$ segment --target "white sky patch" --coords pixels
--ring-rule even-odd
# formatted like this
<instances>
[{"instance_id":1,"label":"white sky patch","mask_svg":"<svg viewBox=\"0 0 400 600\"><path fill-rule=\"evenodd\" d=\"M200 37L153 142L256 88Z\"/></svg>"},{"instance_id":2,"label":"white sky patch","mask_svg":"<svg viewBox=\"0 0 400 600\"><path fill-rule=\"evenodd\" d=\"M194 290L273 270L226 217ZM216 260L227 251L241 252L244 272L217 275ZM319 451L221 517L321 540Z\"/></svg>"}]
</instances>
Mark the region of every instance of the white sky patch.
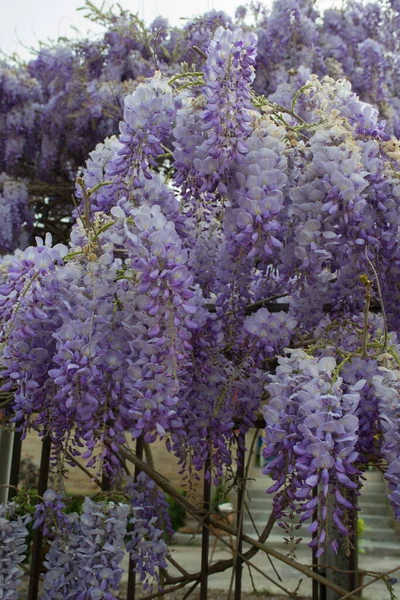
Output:
<instances>
[{"instance_id":1,"label":"white sky patch","mask_svg":"<svg viewBox=\"0 0 400 600\"><path fill-rule=\"evenodd\" d=\"M77 37L96 37L101 28L84 18L83 12L76 10L84 5L84 0L25 0L1 1L0 26L0 49L7 55L14 53L24 59L30 58L33 54L31 49L38 49L40 40L44 42L62 37L72 38ZM231 0L120 0L120 5L125 9L137 14L148 23L160 15L167 17L171 24L178 25L186 19L202 14L212 9L223 10L232 17L237 6L246 2ZM341 6L341 0L323 0L319 5L326 7ZM105 6L112 6L111 0L106 0ZM266 5L271 6L273 0L267 0ZM94 0L95 5L100 6L101 2Z\"/></svg>"}]
</instances>

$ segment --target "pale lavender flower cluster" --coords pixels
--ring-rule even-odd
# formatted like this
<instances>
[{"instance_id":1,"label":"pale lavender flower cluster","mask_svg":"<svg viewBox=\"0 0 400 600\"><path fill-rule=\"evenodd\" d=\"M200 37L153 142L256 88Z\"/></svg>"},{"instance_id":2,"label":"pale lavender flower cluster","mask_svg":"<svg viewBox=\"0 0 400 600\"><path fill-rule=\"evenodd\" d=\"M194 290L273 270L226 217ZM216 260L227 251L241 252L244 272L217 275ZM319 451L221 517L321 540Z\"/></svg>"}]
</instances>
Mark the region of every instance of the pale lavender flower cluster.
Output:
<instances>
[{"instance_id":1,"label":"pale lavender flower cluster","mask_svg":"<svg viewBox=\"0 0 400 600\"><path fill-rule=\"evenodd\" d=\"M281 248L279 216L284 207L284 191L287 184L287 160L284 155L285 145L278 136L284 132L269 119L259 119L250 137L246 140L248 151L240 166L236 167L234 179L229 189L233 210L232 217L227 209L227 220L232 219L236 225L235 230L236 234L232 243L245 249L249 258L259 257L261 261L261 268L269 263L271 259Z\"/></svg>"},{"instance_id":2,"label":"pale lavender flower cluster","mask_svg":"<svg viewBox=\"0 0 400 600\"><path fill-rule=\"evenodd\" d=\"M61 598L90 598L94 600L115 600L120 584L123 572L121 564L125 551L125 540L130 509L128 505L116 505L111 502L95 502L87 497L83 503L81 515L73 514L64 516L68 524L68 531L63 530L59 531L54 526L52 532L54 539L49 541L50 549L43 564L47 569L43 585L44 591L43 600L55 600Z\"/></svg>"},{"instance_id":3,"label":"pale lavender flower cluster","mask_svg":"<svg viewBox=\"0 0 400 600\"><path fill-rule=\"evenodd\" d=\"M335 498L333 518L339 533L346 536L350 533L346 526L346 511L351 510L353 505L346 497L346 490L356 490L360 487L358 470L355 465L358 457L356 447L359 422L356 413L364 380L359 381L344 394L341 388L342 379L334 376L336 361L331 356L318 359L310 357L303 350L293 350L289 357L281 358L275 375L271 375L267 389L270 395L270 402L263 408L266 425L264 441L267 445L262 455L270 460L263 471L267 475L271 475L275 483L266 491L270 493L277 492L274 499L274 509L277 517L285 517L287 508L299 514L301 523L313 519L307 530L319 533L309 545L317 547L318 557L322 554L328 542L336 552L338 547L337 539L327 538L327 499L331 485ZM315 521L314 516L316 505L321 511ZM313 496L314 489L318 493Z\"/></svg>"},{"instance_id":4,"label":"pale lavender flower cluster","mask_svg":"<svg viewBox=\"0 0 400 600\"><path fill-rule=\"evenodd\" d=\"M396 519L400 518L400 432L399 428L400 410L400 371L392 368L387 368L381 367L379 374L375 375L372 381L374 391L379 400L378 408L383 438L383 443L381 447L381 451L388 464L388 468L385 477L388 481L389 492L389 499L395 514Z\"/></svg>"},{"instance_id":5,"label":"pale lavender flower cluster","mask_svg":"<svg viewBox=\"0 0 400 600\"><path fill-rule=\"evenodd\" d=\"M118 405L117 392L119 388L117 378L118 368L124 358L115 351L122 343L119 325L119 314L114 311L115 301L113 296L117 289L115 282L117 274L118 263L114 262L111 250L102 247L102 254L90 262L87 269L80 256L73 265L66 264L57 274L57 282L64 302L59 305L59 325L53 335L56 345L53 357L53 367L48 371L54 387L54 407L52 411L52 421L50 425L54 442L61 443L65 438L67 429L75 424L75 439L85 435L87 452L83 456L89 459L95 447L97 438L93 430L103 427L106 431L108 422Z\"/></svg>"},{"instance_id":6,"label":"pale lavender flower cluster","mask_svg":"<svg viewBox=\"0 0 400 600\"><path fill-rule=\"evenodd\" d=\"M4 505L0 504L0 598L3 600L18 600L17 587L23 575L23 571L19 565L24 561L28 546L26 542L28 534L27 525L31 519L28 515L22 517L16 513L17 507L14 503L8 503Z\"/></svg>"},{"instance_id":7,"label":"pale lavender flower cluster","mask_svg":"<svg viewBox=\"0 0 400 600\"><path fill-rule=\"evenodd\" d=\"M246 318L243 324L244 334L246 337L246 347L254 348L254 352L258 357L261 362L267 358L270 358L283 351L283 349L289 345L295 329L297 325L297 321L286 313L282 311L271 313L265 308L260 308L257 312Z\"/></svg>"},{"instance_id":8,"label":"pale lavender flower cluster","mask_svg":"<svg viewBox=\"0 0 400 600\"><path fill-rule=\"evenodd\" d=\"M347 362L343 367L342 373L343 377L343 382L350 387L362 380L365 382L363 387L360 391L360 402L355 414L358 418L359 422L358 438L356 448L359 454L359 460L361 464L373 463L379 461L382 457L382 451L381 447L383 423L381 419L382 399L378 394L375 384L375 376L379 375L379 364L376 360L371 358L365 359L354 357L351 361Z\"/></svg>"},{"instance_id":9,"label":"pale lavender flower cluster","mask_svg":"<svg viewBox=\"0 0 400 600\"><path fill-rule=\"evenodd\" d=\"M156 73L146 84L139 84L134 93L125 97L124 120L120 124L121 133L119 140L123 147L118 153L118 157L114 158L111 171L119 178L130 177L133 184L137 185L137 176L141 170L146 178L152 178L149 167L157 167L156 157L164 152L162 144L170 135L176 111L172 94L172 90L166 81L162 79L160 71Z\"/></svg>"},{"instance_id":10,"label":"pale lavender flower cluster","mask_svg":"<svg viewBox=\"0 0 400 600\"><path fill-rule=\"evenodd\" d=\"M224 194L227 186L222 180L232 160L239 164L244 154L248 152L247 144L243 141L251 132L251 118L248 112L252 107L250 92L250 85L254 78L254 67L256 52L257 36L252 33L244 33L240 28L232 31L219 27L207 49L207 60L204 70L206 85L203 89L206 104L201 116L202 120L202 129L207 137L196 150L196 156L193 162L197 177L204 180L199 192L217 192Z\"/></svg>"},{"instance_id":11,"label":"pale lavender flower cluster","mask_svg":"<svg viewBox=\"0 0 400 600\"><path fill-rule=\"evenodd\" d=\"M140 473L136 483L130 483L127 489L131 498L132 514L129 519L127 535L126 550L130 553L134 566L134 571L140 574L140 580L144 585L144 589L150 588L151 592L155 581L159 585L159 568L167 568L166 556L169 550L164 539L164 531L171 534L172 528L167 509L165 495L156 488L154 482L143 473Z\"/></svg>"},{"instance_id":12,"label":"pale lavender flower cluster","mask_svg":"<svg viewBox=\"0 0 400 600\"><path fill-rule=\"evenodd\" d=\"M47 233L45 243L38 237L38 246L27 248L20 259L13 259L9 268L8 282L0 287L0 305L2 321L1 338L2 357L1 376L5 381L2 386L3 391L15 388L14 408L15 412L14 419L23 430L27 426L31 413L39 411L39 420L45 419L46 409L41 412L46 399L49 382L48 372L54 352L54 343L53 334L59 323L56 305L58 297L58 289L55 273L67 251L66 247L60 244L53 247L51 235Z\"/></svg>"},{"instance_id":13,"label":"pale lavender flower cluster","mask_svg":"<svg viewBox=\"0 0 400 600\"><path fill-rule=\"evenodd\" d=\"M167 220L157 204L151 207L145 205L135 209L131 203L121 200L111 212L117 222L108 234L114 242L124 246L128 256L126 267L136 273L137 280L135 287L129 287L128 279L121 281L119 296L122 302L134 304L137 308L135 317L124 323L129 337L129 365L124 380L123 396L125 400L120 413L135 438L144 432L146 441L154 440L157 434L163 437L168 429L179 429L182 424L176 409L181 376L191 367L192 333L198 326L197 317L202 315L202 295L196 295L192 288L193 278L187 266L188 252L184 248L172 222Z\"/></svg>"},{"instance_id":14,"label":"pale lavender flower cluster","mask_svg":"<svg viewBox=\"0 0 400 600\"><path fill-rule=\"evenodd\" d=\"M17 248L25 248L28 244L29 236L32 232L33 222L33 214L32 210L28 205L28 190L26 181L18 179L11 178L4 173L0 173L0 220L2 224L2 234L0 240L0 252L5 254L12 252Z\"/></svg>"},{"instance_id":15,"label":"pale lavender flower cluster","mask_svg":"<svg viewBox=\"0 0 400 600\"><path fill-rule=\"evenodd\" d=\"M85 188L85 193L88 195L87 200L90 206L90 214L99 211L105 212L109 211L115 200L113 196L114 188L111 184L98 186L103 183L112 180L108 173L108 169L112 160L116 158L123 145L114 137L105 139L103 143L97 144L95 149L89 155L85 167L82 171L82 177ZM80 211L80 215L84 214L83 191L81 186L77 184L75 195L81 200ZM76 210L73 216L78 217L78 214ZM96 191L92 192L95 187L99 187Z\"/></svg>"},{"instance_id":16,"label":"pale lavender flower cluster","mask_svg":"<svg viewBox=\"0 0 400 600\"><path fill-rule=\"evenodd\" d=\"M61 531L66 535L71 529L69 520L64 511L66 505L64 502L64 497L61 493L57 492L52 489L47 489L44 494L42 501L37 503L35 507L33 528L35 529L41 527L44 537L51 537L53 531Z\"/></svg>"}]
</instances>

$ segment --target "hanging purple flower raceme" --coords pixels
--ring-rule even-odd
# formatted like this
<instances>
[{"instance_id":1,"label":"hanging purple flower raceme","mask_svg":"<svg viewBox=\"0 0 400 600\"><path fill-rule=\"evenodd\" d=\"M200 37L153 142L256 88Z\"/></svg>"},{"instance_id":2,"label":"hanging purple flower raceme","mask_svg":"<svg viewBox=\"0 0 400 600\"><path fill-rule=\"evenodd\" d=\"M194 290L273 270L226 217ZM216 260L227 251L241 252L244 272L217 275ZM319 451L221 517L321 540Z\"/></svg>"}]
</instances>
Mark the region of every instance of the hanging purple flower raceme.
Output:
<instances>
[{"instance_id":1,"label":"hanging purple flower raceme","mask_svg":"<svg viewBox=\"0 0 400 600\"><path fill-rule=\"evenodd\" d=\"M1 286L1 343L2 363L1 375L4 381L1 389L6 390L15 389L13 406L15 413L13 418L25 434L30 415L36 411L46 416L52 389L49 378L54 350L53 333L59 323L57 308L59 290L56 279L56 273L67 251L66 247L60 244L52 247L51 235L47 233L45 243L37 237L37 247L28 247L20 259L13 259L9 268L8 282Z\"/></svg>"},{"instance_id":2,"label":"hanging purple flower raceme","mask_svg":"<svg viewBox=\"0 0 400 600\"><path fill-rule=\"evenodd\" d=\"M382 424L380 411L382 402L377 394L374 382L375 377L379 374L379 363L374 359L364 359L355 357L343 366L342 373L344 382L351 387L360 381L364 380L364 385L360 391L360 401L355 413L359 421L359 427L358 438L356 449L359 454L359 460L361 464L376 463L382 458L382 452L381 448L382 438Z\"/></svg>"},{"instance_id":3,"label":"hanging purple flower raceme","mask_svg":"<svg viewBox=\"0 0 400 600\"><path fill-rule=\"evenodd\" d=\"M19 566L24 560L26 556L28 531L26 525L30 522L31 518L27 515L21 516L16 512L18 507L11 502L4 505L0 503L0 597L6 600L18 600L18 594L17 589L24 572Z\"/></svg>"},{"instance_id":4,"label":"hanging purple flower raceme","mask_svg":"<svg viewBox=\"0 0 400 600\"><path fill-rule=\"evenodd\" d=\"M226 193L226 184L223 179L232 161L240 164L243 156L249 151L244 141L251 132L251 117L248 111L253 108L251 101L250 85L254 78L254 67L256 52L257 36L253 33L245 33L239 28L232 32L221 27L216 30L213 40L209 44L207 51L207 60L204 70L206 84L203 90L206 102L202 115L202 129L207 138L196 149L196 155L193 162L197 178L203 180L199 193L217 191L221 194Z\"/></svg>"},{"instance_id":5,"label":"hanging purple flower raceme","mask_svg":"<svg viewBox=\"0 0 400 600\"><path fill-rule=\"evenodd\" d=\"M232 183L228 189L232 207L232 217L229 210L226 211L227 219L233 220L236 226L235 236L231 243L243 248L250 259L256 257L262 260L259 269L268 264L281 248L280 234L281 228L279 216L284 210L284 193L287 182L286 172L288 167L285 155L286 145L281 139L284 133L283 129L276 126L272 119L265 117L253 121L253 131L246 141L248 152L245 156L240 166L234 168L235 172Z\"/></svg>"},{"instance_id":6,"label":"hanging purple flower raceme","mask_svg":"<svg viewBox=\"0 0 400 600\"><path fill-rule=\"evenodd\" d=\"M202 315L202 296L192 290L193 278L187 266L188 254L184 248L172 222L166 219L158 205L135 208L128 201L122 200L111 211L116 223L107 233L114 242L125 247L128 257L126 262L127 276L121 280L118 296L124 305L136 306L136 312L123 322L130 352L123 390L124 403L121 407L121 414L126 427L135 438L144 433L146 442L155 439L157 434L163 437L168 430L181 428L182 423L176 408L181 378L185 378L191 367L191 333L198 327L197 314ZM137 274L131 278L130 272Z\"/></svg>"},{"instance_id":7,"label":"hanging purple flower raceme","mask_svg":"<svg viewBox=\"0 0 400 600\"><path fill-rule=\"evenodd\" d=\"M389 497L396 519L400 518L400 441L399 418L400 378L400 374L399 370L394 368L389 358L388 367L380 367L380 373L374 376L373 381L373 390L378 399L378 406L382 435L383 433L383 443L381 447L381 452L383 456L387 461L388 467L385 477L388 481Z\"/></svg>"},{"instance_id":8,"label":"hanging purple flower raceme","mask_svg":"<svg viewBox=\"0 0 400 600\"><path fill-rule=\"evenodd\" d=\"M18 248L24 249L28 244L29 236L32 232L34 214L28 204L28 190L26 182L22 180L11 178L4 173L0 173L0 220L2 228L1 231L0 252L4 253L11 252Z\"/></svg>"},{"instance_id":9,"label":"hanging purple flower raceme","mask_svg":"<svg viewBox=\"0 0 400 600\"><path fill-rule=\"evenodd\" d=\"M138 185L137 176L141 171L146 178L151 179L150 167L157 167L156 157L164 153L162 144L170 135L176 112L171 89L167 82L162 79L160 71L156 73L146 84L140 84L133 93L125 98L124 119L120 124L121 133L119 140L123 146L109 168L109 172L120 178L129 177L134 185Z\"/></svg>"},{"instance_id":10,"label":"hanging purple flower raceme","mask_svg":"<svg viewBox=\"0 0 400 600\"><path fill-rule=\"evenodd\" d=\"M192 338L194 362L193 375L182 383L181 398L178 403L179 413L183 421L182 433L177 434L173 432L167 442L168 446L179 459L182 469L186 469L196 480L200 479L195 471L201 471L207 458L211 457L214 480L216 486L224 476L232 463L232 448L237 446L237 430L244 434L254 423L256 412L260 406L265 378L264 371L256 367L250 352L241 351L237 361L230 360L220 352L224 346L224 339L221 322L213 314L204 316Z\"/></svg>"},{"instance_id":11,"label":"hanging purple flower raceme","mask_svg":"<svg viewBox=\"0 0 400 600\"><path fill-rule=\"evenodd\" d=\"M83 539L78 513L73 513L66 516L66 520L68 524L68 530L67 534L63 539L63 532L59 530L53 539L48 540L50 548L47 553L43 564L46 569L43 584L43 593L41 597L44 600L58 600L62 598L70 597L74 600L85 594L84 582L79 578L78 569L80 558L79 553Z\"/></svg>"},{"instance_id":12,"label":"hanging purple flower raceme","mask_svg":"<svg viewBox=\"0 0 400 600\"><path fill-rule=\"evenodd\" d=\"M261 308L252 315L247 317L244 322L243 327L244 331L243 342L245 348L254 348L254 352L261 364L265 359L270 358L280 353L285 347L289 346L290 341L293 336L297 322L293 317L289 317L286 313L282 311L274 313L270 313L266 308Z\"/></svg>"},{"instance_id":13,"label":"hanging purple flower raceme","mask_svg":"<svg viewBox=\"0 0 400 600\"><path fill-rule=\"evenodd\" d=\"M318 504L320 513L307 529L312 532L319 532L309 545L318 547L317 554L321 556L327 543L337 552L336 539L326 537L327 513L328 509L327 500L331 485L335 498L333 518L340 534L347 536L351 533L346 526L346 511L352 509L352 504L346 497L346 490L356 490L360 487L358 470L354 464L358 457L356 447L359 422L355 414L360 398L359 391L365 382L358 382L345 393L341 390L342 379L334 376L336 363L332 357L314 359L301 350L293 350L288 358L280 358L276 374L271 376L267 388L271 399L264 409L266 428L264 458L271 459L263 471L267 475L271 475L275 482L267 491L275 494L274 507L276 516L286 518L288 510L300 515L300 523L311 520Z\"/></svg>"},{"instance_id":14,"label":"hanging purple flower raceme","mask_svg":"<svg viewBox=\"0 0 400 600\"><path fill-rule=\"evenodd\" d=\"M52 529L53 540L49 540L50 548L44 563L47 570L45 575L43 600L55 600L62 597L77 600L88 598L95 600L115 600L120 584L123 571L120 566L125 553L125 537L127 533L127 525L130 509L128 505L117 505L111 502L95 502L87 497L83 503L81 515L64 515L64 529L60 529L60 520Z\"/></svg>"},{"instance_id":15,"label":"hanging purple flower raceme","mask_svg":"<svg viewBox=\"0 0 400 600\"><path fill-rule=\"evenodd\" d=\"M288 163L285 155L284 130L278 126L267 116L261 116L254 112L252 120L253 131L246 141L249 151L239 166L232 166L231 177L227 189L227 198L230 204L224 209L223 220L223 233L219 247L216 276L218 315L223 321L227 331L235 332L235 337L240 339L243 335L243 324L246 306L254 303L254 294L252 289L260 278L266 281L275 278L281 285L286 283L284 275L276 271L277 259L283 248L282 225L285 221L285 189L288 183ZM269 295L266 290L264 298Z\"/></svg>"},{"instance_id":16,"label":"hanging purple flower raceme","mask_svg":"<svg viewBox=\"0 0 400 600\"><path fill-rule=\"evenodd\" d=\"M115 136L108 138L102 143L97 144L95 149L90 153L85 167L82 171L80 184L76 184L76 189L75 196L81 200L79 211L79 215L77 210L74 211L75 218L85 214L85 208L83 199L85 194L90 216L99 211L107 213L116 200L115 196L115 188L111 183L104 185L107 182L113 182L113 177L108 173L108 169L112 163L112 161L118 157L118 153L123 146Z\"/></svg>"},{"instance_id":17,"label":"hanging purple flower raceme","mask_svg":"<svg viewBox=\"0 0 400 600\"><path fill-rule=\"evenodd\" d=\"M168 550L164 537L164 531L171 535L172 528L164 495L156 488L154 483L145 473L140 473L136 482L128 484L127 491L129 495L132 509L132 514L129 519L126 548L134 565L134 571L140 574L140 580L146 589L150 587L151 592L155 581L159 585L159 568L167 568L166 558Z\"/></svg>"},{"instance_id":18,"label":"hanging purple flower raceme","mask_svg":"<svg viewBox=\"0 0 400 600\"><path fill-rule=\"evenodd\" d=\"M119 416L121 385L125 354L123 350L122 311L118 309L116 276L121 262L113 257L112 248L99 237L97 243L91 242L82 226L78 224L72 234L71 254L73 258L56 274L63 301L58 310L60 323L53 335L56 345L54 356L54 365L49 374L53 382L54 396L51 413L50 430L54 445L61 446L67 443L74 455L79 455L77 448L82 447L81 438L85 440L83 458L90 459L89 466L97 466L101 472L103 467L111 473L120 468L119 462L103 443L104 436L110 432L115 441L124 443L123 428ZM74 427L74 437L67 432ZM91 254L87 265L86 252Z\"/></svg>"}]
</instances>

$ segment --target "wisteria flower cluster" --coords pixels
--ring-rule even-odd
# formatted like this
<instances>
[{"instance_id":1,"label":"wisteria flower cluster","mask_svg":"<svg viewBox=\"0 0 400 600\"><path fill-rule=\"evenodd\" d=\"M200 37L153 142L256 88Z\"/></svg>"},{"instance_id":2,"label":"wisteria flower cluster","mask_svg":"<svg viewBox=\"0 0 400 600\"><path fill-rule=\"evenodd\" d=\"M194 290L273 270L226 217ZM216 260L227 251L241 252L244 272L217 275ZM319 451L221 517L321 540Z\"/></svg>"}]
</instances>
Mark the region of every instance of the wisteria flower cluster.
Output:
<instances>
[{"instance_id":1,"label":"wisteria flower cluster","mask_svg":"<svg viewBox=\"0 0 400 600\"><path fill-rule=\"evenodd\" d=\"M245 28L213 27L215 34L203 41L204 22L185 32L190 39L203 40L197 64L174 70L163 22L154 25L165 44L155 73L146 43L131 40L121 21L109 34L106 49L81 46L80 68L87 69L91 98L88 108L100 138L85 137L86 156L76 180L76 207L65 244L48 235L9 260L8 278L0 285L0 391L12 395L4 416L24 435L32 428L52 442L52 468L62 475L65 462L79 458L113 489L128 475L121 452L128 438L148 444L163 441L193 482L210 461L205 477L217 484L231 473L235 452L264 410L267 474L272 475L275 513L284 523L307 523L319 557L329 543L336 552L339 540L327 529L328 495L333 494L333 519L340 536L351 539L350 518L367 464L387 458L392 503L398 515L397 373L400 289L397 283L400 272L400 146L375 106L361 99L348 80L331 77L335 66L346 75L357 67L360 56L372 65L367 75L374 80L377 103L384 102L389 89L378 41L365 43L375 21L373 10L348 41L349 54L340 54L342 17L327 11L324 47L334 48L330 63L322 50L307 68L296 70L296 88L282 85L295 35L302 60L312 60L303 40L319 46L317 15L290 0L276 4L268 21L261 10L257 17L259 37ZM153 482L142 474L126 491L126 504L85 500L82 516L65 516L63 497L50 489L36 510L36 524L52 537L45 586L48 599L74 588L93 597L114 597L119 585L124 538L144 583L157 578L156 567L164 568L167 550L162 532L170 530L164 501ZM61 47L31 63L30 69L48 100L42 119L43 144L73 144L67 133L62 140L63 112L81 98L82 84L74 82L75 55ZM112 114L105 126L97 85L112 62L112 73L136 68L141 78L126 92L119 130ZM270 58L265 55L265 32L275 36ZM145 64L129 60L129 51L145 57ZM51 56L60 65L56 74L48 67ZM254 91L275 91L273 100ZM41 209L56 201L50 192ZM66 161L64 167L77 175L73 162ZM47 151L57 163L57 152Z\"/></svg>"},{"instance_id":2,"label":"wisteria flower cluster","mask_svg":"<svg viewBox=\"0 0 400 600\"><path fill-rule=\"evenodd\" d=\"M68 525L68 530L59 528L60 522L53 526L49 541L50 549L44 562L46 572L43 585L44 593L42 597L46 600L53 600L69 596L78 598L84 596L97 599L112 600L116 598L123 571L120 566L124 555L124 539L127 532L127 521L130 508L126 505L117 505L105 502L95 502L87 497L83 503L81 515L74 513L62 516ZM49 492L48 490L44 511L53 509L49 505Z\"/></svg>"},{"instance_id":3,"label":"wisteria flower cluster","mask_svg":"<svg viewBox=\"0 0 400 600\"><path fill-rule=\"evenodd\" d=\"M17 506L11 502L4 505L0 505L0 597L5 600L17 600L18 597L17 588L23 573L19 565L23 562L26 556L27 546L26 540L28 533L26 526L31 518L28 516L23 517L16 513Z\"/></svg>"},{"instance_id":4,"label":"wisteria flower cluster","mask_svg":"<svg viewBox=\"0 0 400 600\"><path fill-rule=\"evenodd\" d=\"M275 482L268 492L279 491L274 500L274 511L279 516L285 514L286 508L295 509L300 516L300 522L313 519L308 529L319 532L319 537L314 538L310 545L318 545L317 555L322 555L326 543L330 542L333 548L337 550L337 539L326 539L326 529L328 509L327 498L329 493L334 493L336 499L333 511L333 519L340 533L346 537L349 533L345 524L347 510L354 507L346 497L346 491L359 488L359 472L354 463L358 457L356 446L359 424L356 413L360 400L359 391L365 383L362 379L343 393L341 387L342 381L333 377L336 367L335 359L331 357L316 359L309 356L302 350L295 350L286 358L278 359L280 363L267 388L272 399L264 409L266 428L264 458L271 458L264 470L264 474L271 475ZM321 516L314 517L317 505Z\"/></svg>"},{"instance_id":5,"label":"wisteria flower cluster","mask_svg":"<svg viewBox=\"0 0 400 600\"><path fill-rule=\"evenodd\" d=\"M130 556L130 563L135 572L139 573L145 588L153 586L153 581L159 581L158 569L167 567L166 556L168 549L163 536L165 528L172 533L165 497L142 472L136 483L130 482L126 490L129 494L129 503L117 504L110 501L95 501L87 497L83 503L80 513L65 514L66 506L62 495L49 488L45 493L43 499L36 507L34 528L45 525L43 531L47 538L50 548L43 563L46 568L43 599L57 599L71 596L78 598L83 594L92 598L102 598L112 600L118 592L123 572L121 563L126 551Z\"/></svg>"}]
</instances>

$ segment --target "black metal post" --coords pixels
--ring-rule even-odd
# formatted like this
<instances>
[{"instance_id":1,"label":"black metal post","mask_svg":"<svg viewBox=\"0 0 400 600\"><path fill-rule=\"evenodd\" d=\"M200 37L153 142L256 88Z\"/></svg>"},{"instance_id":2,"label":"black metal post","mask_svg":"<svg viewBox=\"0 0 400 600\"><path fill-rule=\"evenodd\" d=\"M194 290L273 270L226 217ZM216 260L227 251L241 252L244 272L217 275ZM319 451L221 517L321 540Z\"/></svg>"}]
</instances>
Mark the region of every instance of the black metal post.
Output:
<instances>
[{"instance_id":1,"label":"black metal post","mask_svg":"<svg viewBox=\"0 0 400 600\"><path fill-rule=\"evenodd\" d=\"M111 487L111 482L107 474L103 471L102 475L101 486L101 490L106 492L110 491Z\"/></svg>"},{"instance_id":2,"label":"black metal post","mask_svg":"<svg viewBox=\"0 0 400 600\"><path fill-rule=\"evenodd\" d=\"M27 600L37 600L38 594L39 580L42 557L42 542L43 540L42 527L37 527L34 532L29 587L28 596ZM38 496L42 497L47 489L50 463L51 443L50 438L46 436L43 439L39 474L38 491Z\"/></svg>"},{"instance_id":3,"label":"black metal post","mask_svg":"<svg viewBox=\"0 0 400 600\"><path fill-rule=\"evenodd\" d=\"M236 552L235 577L235 591L234 600L241 600L242 581L243 561L241 557L242 551L243 516L245 485L245 435L240 432L238 441L237 464L238 495L237 500L237 529Z\"/></svg>"},{"instance_id":4,"label":"black metal post","mask_svg":"<svg viewBox=\"0 0 400 600\"><path fill-rule=\"evenodd\" d=\"M353 490L348 490L348 496L350 501L354 507L351 512L350 529L353 533L353 537L352 541L353 547L350 551L349 559L349 591L355 589L359 586L358 561L358 513L356 508L357 504L357 497ZM358 597L361 593L361 592L355 593Z\"/></svg>"},{"instance_id":5,"label":"black metal post","mask_svg":"<svg viewBox=\"0 0 400 600\"><path fill-rule=\"evenodd\" d=\"M318 565L319 560L317 556L317 546L312 547L312 563L314 572L318 573L319 570ZM312 600L319 600L319 582L313 578L312 583ZM313 515L313 521L318 520L318 503L314 510ZM318 485L313 490L313 498L316 498L318 495ZM312 533L312 539L315 540L318 536L318 530Z\"/></svg>"},{"instance_id":6,"label":"black metal post","mask_svg":"<svg viewBox=\"0 0 400 600\"><path fill-rule=\"evenodd\" d=\"M135 563L130 554L129 559L129 570L128 577L127 596L127 600L135 600L136 594L136 572L134 571ZM143 435L136 439L136 456L142 460L143 454L143 450L144 444ZM140 468L135 465L134 474L134 482L136 483L138 476L140 472Z\"/></svg>"},{"instance_id":7,"label":"black metal post","mask_svg":"<svg viewBox=\"0 0 400 600\"><path fill-rule=\"evenodd\" d=\"M15 431L14 434L13 446L11 467L9 483L10 486L8 492L8 500L10 501L16 496L17 492L17 488L19 481L19 476L21 455L22 445L21 436L20 432Z\"/></svg>"},{"instance_id":8,"label":"black metal post","mask_svg":"<svg viewBox=\"0 0 400 600\"><path fill-rule=\"evenodd\" d=\"M204 478L203 501L204 522L202 530L201 568L200 589L200 600L207 600L208 592L208 565L209 543L209 515L211 503L211 457L209 453L206 459L204 467Z\"/></svg>"}]
</instances>

